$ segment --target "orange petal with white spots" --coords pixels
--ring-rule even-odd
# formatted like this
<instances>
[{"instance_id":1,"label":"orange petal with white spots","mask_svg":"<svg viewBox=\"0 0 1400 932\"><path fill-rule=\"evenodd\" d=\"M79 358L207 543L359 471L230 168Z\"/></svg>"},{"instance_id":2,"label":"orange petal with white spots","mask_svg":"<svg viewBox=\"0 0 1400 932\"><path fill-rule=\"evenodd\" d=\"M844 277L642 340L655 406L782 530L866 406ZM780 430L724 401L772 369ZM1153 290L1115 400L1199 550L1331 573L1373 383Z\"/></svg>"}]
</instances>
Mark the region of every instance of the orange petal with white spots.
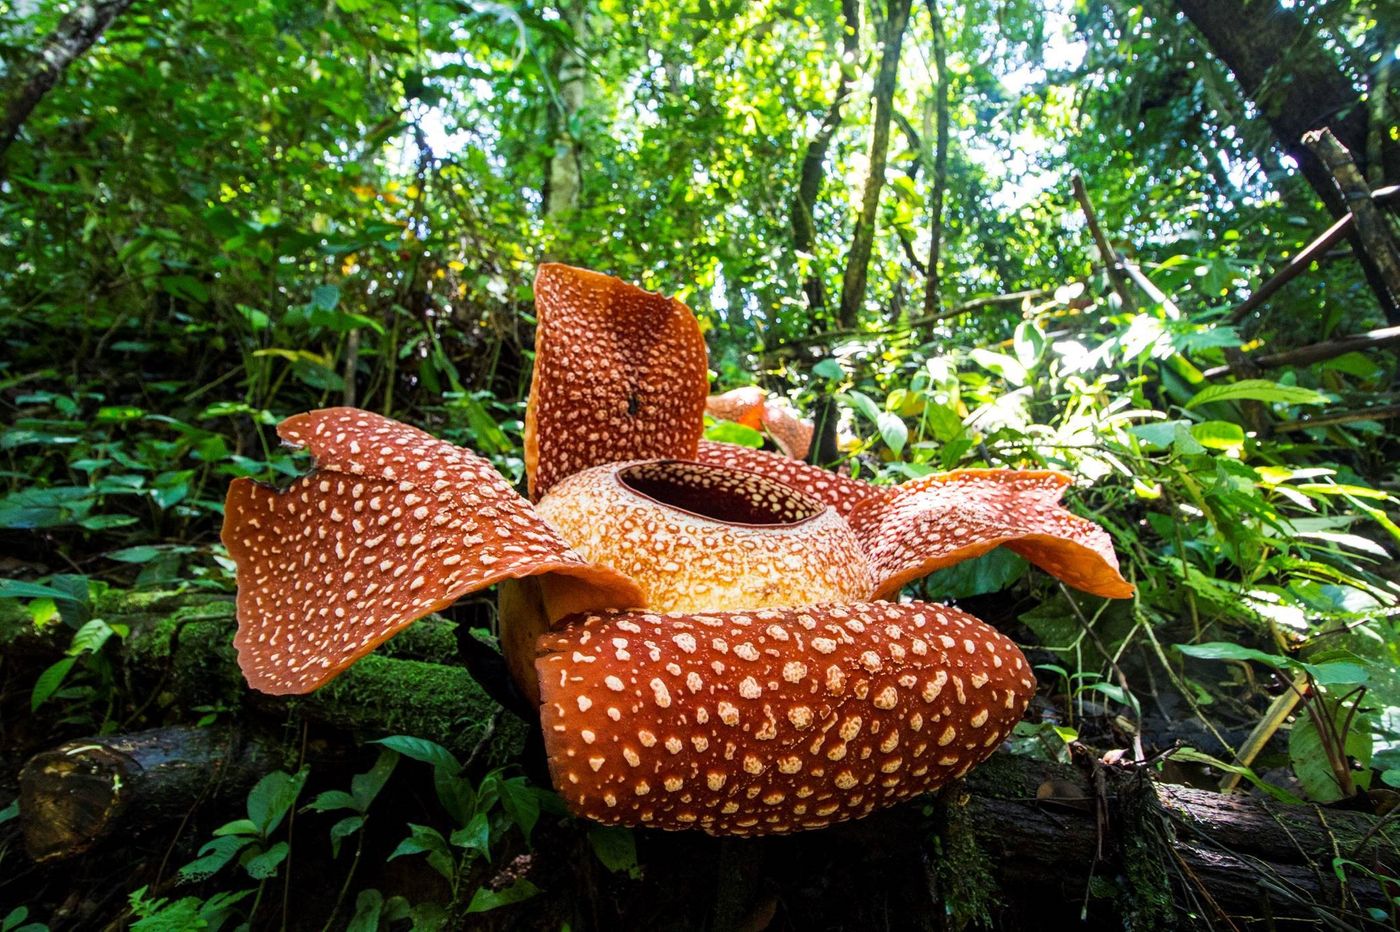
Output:
<instances>
[{"instance_id":1,"label":"orange petal with white spots","mask_svg":"<svg viewBox=\"0 0 1400 932\"><path fill-rule=\"evenodd\" d=\"M555 572L572 578L594 608L642 605L637 585L617 573L588 564L560 539L484 458L388 418L352 408L334 408L296 416L278 426L284 441L309 449L318 468L282 492L240 478L231 485L226 502L222 538L237 567L239 628L235 640L242 670L251 686L274 695L312 691L413 621L446 606L462 595L506 579Z\"/></svg>"},{"instance_id":2,"label":"orange petal with white spots","mask_svg":"<svg viewBox=\"0 0 1400 932\"><path fill-rule=\"evenodd\" d=\"M613 277L559 264L541 265L535 283L537 319L536 354L525 427L525 457L531 499L537 500L558 480L589 467L622 460L665 458L692 459L701 434L708 383L707 353L699 327L690 309L677 300L643 290Z\"/></svg>"},{"instance_id":3,"label":"orange petal with white spots","mask_svg":"<svg viewBox=\"0 0 1400 932\"><path fill-rule=\"evenodd\" d=\"M874 602L780 610L660 615L642 612L611 612L576 617L568 627L540 638L539 675L545 743L554 786L576 814L605 823L677 830L696 828L717 835L769 835L805 830L860 816L928 791L962 775L991 754L1018 722L1035 688L1025 657L1009 639L965 613L940 605Z\"/></svg>"},{"instance_id":4,"label":"orange petal with white spots","mask_svg":"<svg viewBox=\"0 0 1400 932\"><path fill-rule=\"evenodd\" d=\"M746 386L707 398L706 412L717 419L731 421L756 430L765 430L786 456L800 460L804 459L809 451L814 433L814 424L797 416L788 406L785 400L769 399L762 387Z\"/></svg>"},{"instance_id":5,"label":"orange petal with white spots","mask_svg":"<svg viewBox=\"0 0 1400 932\"><path fill-rule=\"evenodd\" d=\"M701 462L758 473L796 489L834 507L841 516L847 516L860 504L868 499L885 499L895 487L879 486L846 476L779 454L728 443L701 440L695 459Z\"/></svg>"},{"instance_id":6,"label":"orange petal with white spots","mask_svg":"<svg viewBox=\"0 0 1400 932\"><path fill-rule=\"evenodd\" d=\"M972 558L1004 545L1073 587L1104 597L1130 598L1135 588L1121 576L1110 537L1099 525L1074 515L1058 503L1071 478L1058 472L1009 470L962 470L915 479L897 486L886 499L868 501L849 515L851 525L863 542L877 581L876 598L891 598L905 584L938 569Z\"/></svg>"},{"instance_id":7,"label":"orange petal with white spots","mask_svg":"<svg viewBox=\"0 0 1400 932\"><path fill-rule=\"evenodd\" d=\"M718 395L708 396L706 403L706 412L716 419L731 421L756 430L762 428L766 392L758 386L743 386Z\"/></svg>"}]
</instances>

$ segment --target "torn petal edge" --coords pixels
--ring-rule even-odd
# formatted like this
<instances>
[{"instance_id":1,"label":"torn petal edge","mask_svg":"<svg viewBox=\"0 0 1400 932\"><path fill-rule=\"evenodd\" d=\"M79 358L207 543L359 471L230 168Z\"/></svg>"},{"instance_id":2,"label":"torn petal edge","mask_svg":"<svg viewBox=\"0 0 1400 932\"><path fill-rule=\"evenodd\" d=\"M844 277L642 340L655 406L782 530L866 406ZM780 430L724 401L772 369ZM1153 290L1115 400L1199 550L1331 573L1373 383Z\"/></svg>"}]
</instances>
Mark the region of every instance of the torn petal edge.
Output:
<instances>
[{"instance_id":1,"label":"torn petal edge","mask_svg":"<svg viewBox=\"0 0 1400 932\"><path fill-rule=\"evenodd\" d=\"M320 686L412 622L502 579L553 573L571 578L571 607L633 607L642 603L635 583L606 568L592 566L570 549L484 458L397 421L353 408L332 408L297 416L278 426L281 437L312 452L318 467L282 493L242 478L231 483L226 503L222 538L237 568L238 660L251 687L273 694L306 693Z\"/></svg>"},{"instance_id":2,"label":"torn petal edge","mask_svg":"<svg viewBox=\"0 0 1400 932\"><path fill-rule=\"evenodd\" d=\"M969 469L924 477L895 486L887 498L867 500L850 514L850 523L865 545L877 580L875 598L892 598L902 586L925 575L1004 546L1072 586L1095 595L1112 598L1131 598L1135 588L1122 577L1111 539L1100 525L1071 513L1058 503L1071 478L1055 471Z\"/></svg>"}]
</instances>

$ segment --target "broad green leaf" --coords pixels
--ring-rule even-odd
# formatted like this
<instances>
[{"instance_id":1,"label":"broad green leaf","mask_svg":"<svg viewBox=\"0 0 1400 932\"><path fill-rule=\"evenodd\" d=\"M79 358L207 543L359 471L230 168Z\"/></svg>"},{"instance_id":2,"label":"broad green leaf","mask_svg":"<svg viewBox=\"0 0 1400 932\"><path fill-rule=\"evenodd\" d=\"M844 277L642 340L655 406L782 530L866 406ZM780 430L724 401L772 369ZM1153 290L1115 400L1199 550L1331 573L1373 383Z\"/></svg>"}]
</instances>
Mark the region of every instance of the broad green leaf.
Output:
<instances>
[{"instance_id":1,"label":"broad green leaf","mask_svg":"<svg viewBox=\"0 0 1400 932\"><path fill-rule=\"evenodd\" d=\"M527 880L522 879L501 890L495 890L485 887L478 888L472 898L467 909L468 913L484 912L530 899L540 892L539 888Z\"/></svg>"},{"instance_id":2,"label":"broad green leaf","mask_svg":"<svg viewBox=\"0 0 1400 932\"><path fill-rule=\"evenodd\" d=\"M589 828L588 839L596 857L611 872L624 872L634 877L641 875L638 863L635 836L632 829L626 827L594 825Z\"/></svg>"},{"instance_id":3,"label":"broad green leaf","mask_svg":"<svg viewBox=\"0 0 1400 932\"><path fill-rule=\"evenodd\" d=\"M251 857L243 862L243 867L252 879L263 880L276 875L278 867L286 858L290 852L290 845L285 841L279 841L266 850Z\"/></svg>"},{"instance_id":4,"label":"broad green leaf","mask_svg":"<svg viewBox=\"0 0 1400 932\"><path fill-rule=\"evenodd\" d=\"M1231 383L1212 385L1198 392L1184 407L1190 409L1206 404L1225 401L1248 400L1293 404L1309 404L1320 405L1329 403L1329 398L1313 390L1296 386L1289 386L1262 379L1247 379Z\"/></svg>"},{"instance_id":5,"label":"broad green leaf","mask_svg":"<svg viewBox=\"0 0 1400 932\"><path fill-rule=\"evenodd\" d=\"M877 425L883 441L897 457L902 453L908 438L908 428L904 421L896 414L886 411L880 411L877 416Z\"/></svg>"},{"instance_id":6,"label":"broad green leaf","mask_svg":"<svg viewBox=\"0 0 1400 932\"><path fill-rule=\"evenodd\" d=\"M59 689L68 673L76 662L77 657L66 657L51 665L42 672L36 681L31 693L30 704L31 712L36 710Z\"/></svg>"},{"instance_id":7,"label":"broad green leaf","mask_svg":"<svg viewBox=\"0 0 1400 932\"><path fill-rule=\"evenodd\" d=\"M304 769L294 775L280 770L268 774L261 779L250 792L247 799L247 814L263 838L270 836L292 808L309 772Z\"/></svg>"}]
</instances>

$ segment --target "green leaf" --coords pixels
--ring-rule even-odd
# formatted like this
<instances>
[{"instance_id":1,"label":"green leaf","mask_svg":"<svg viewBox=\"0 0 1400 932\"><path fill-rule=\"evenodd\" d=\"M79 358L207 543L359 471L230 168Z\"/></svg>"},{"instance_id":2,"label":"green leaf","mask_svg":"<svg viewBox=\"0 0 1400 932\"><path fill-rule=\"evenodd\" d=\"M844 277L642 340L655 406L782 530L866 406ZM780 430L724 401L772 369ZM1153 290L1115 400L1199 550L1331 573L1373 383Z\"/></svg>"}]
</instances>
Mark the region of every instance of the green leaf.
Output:
<instances>
[{"instance_id":1,"label":"green leaf","mask_svg":"<svg viewBox=\"0 0 1400 932\"><path fill-rule=\"evenodd\" d=\"M466 825L453 831L449 837L450 843L455 846L478 851L490 857L490 820L487 812L478 812L470 819Z\"/></svg>"},{"instance_id":2,"label":"green leaf","mask_svg":"<svg viewBox=\"0 0 1400 932\"><path fill-rule=\"evenodd\" d=\"M1216 660L1257 661L1278 669L1291 665L1292 661L1288 658L1227 642L1211 642L1197 645L1178 644L1173 647L1182 654L1200 659Z\"/></svg>"},{"instance_id":3,"label":"green leaf","mask_svg":"<svg viewBox=\"0 0 1400 932\"><path fill-rule=\"evenodd\" d=\"M638 864L635 837L633 831L627 827L594 825L589 828L588 839L596 857L611 873L624 872L634 878L640 876L640 869Z\"/></svg>"},{"instance_id":4,"label":"green leaf","mask_svg":"<svg viewBox=\"0 0 1400 932\"><path fill-rule=\"evenodd\" d=\"M923 588L934 600L959 599L1001 591L1023 576L1029 564L1022 557L1005 548L998 548L980 556L935 571L924 579Z\"/></svg>"},{"instance_id":5,"label":"green leaf","mask_svg":"<svg viewBox=\"0 0 1400 932\"><path fill-rule=\"evenodd\" d=\"M49 598L61 601L82 603L87 601L86 594L63 590L50 586L10 579L0 579L0 598L21 598L26 599Z\"/></svg>"},{"instance_id":6,"label":"green leaf","mask_svg":"<svg viewBox=\"0 0 1400 932\"><path fill-rule=\"evenodd\" d=\"M213 839L200 848L196 859L178 870L178 877L183 882L196 882L204 880L221 869L243 850L253 843L253 838L240 835L231 835Z\"/></svg>"},{"instance_id":7,"label":"green leaf","mask_svg":"<svg viewBox=\"0 0 1400 932\"><path fill-rule=\"evenodd\" d=\"M1344 756L1356 759L1364 769L1350 774L1357 786L1364 788L1364 774L1368 772L1372 749L1370 732L1361 715L1355 716L1343 740L1344 748L1332 747L1320 733L1312 714L1300 710L1289 734L1289 756L1294 774L1310 799L1322 803L1338 802L1346 796L1331 763L1334 756ZM1337 708L1332 704L1324 702L1315 706L1320 714L1332 716L1335 731L1340 734L1349 710ZM1350 770L1347 762L1343 766Z\"/></svg>"},{"instance_id":8,"label":"green leaf","mask_svg":"<svg viewBox=\"0 0 1400 932\"><path fill-rule=\"evenodd\" d=\"M720 421L705 429L705 439L718 442L731 443L755 449L763 447L764 435L759 431L741 424L729 421Z\"/></svg>"},{"instance_id":9,"label":"green leaf","mask_svg":"<svg viewBox=\"0 0 1400 932\"><path fill-rule=\"evenodd\" d=\"M65 657L45 669L38 678L32 690L30 700L31 712L37 710L42 703L52 696L58 689L76 661L77 657Z\"/></svg>"},{"instance_id":10,"label":"green leaf","mask_svg":"<svg viewBox=\"0 0 1400 932\"><path fill-rule=\"evenodd\" d=\"M452 753L440 745L427 739L403 735L395 735L373 741L406 757L432 765L436 769L443 770L454 775L461 771L461 765Z\"/></svg>"},{"instance_id":11,"label":"green leaf","mask_svg":"<svg viewBox=\"0 0 1400 932\"><path fill-rule=\"evenodd\" d=\"M1194 425L1190 428L1191 436L1205 448L1224 451L1241 449L1244 445L1245 435L1243 428L1231 422L1214 420Z\"/></svg>"},{"instance_id":12,"label":"green leaf","mask_svg":"<svg viewBox=\"0 0 1400 932\"><path fill-rule=\"evenodd\" d=\"M355 911L346 928L346 932L378 932L380 925L381 913L383 906L383 897L379 890L372 888L360 891L356 899Z\"/></svg>"},{"instance_id":13,"label":"green leaf","mask_svg":"<svg viewBox=\"0 0 1400 932\"><path fill-rule=\"evenodd\" d=\"M18 817L19 811L19 801L17 797L8 805L0 810L0 824L10 821Z\"/></svg>"},{"instance_id":14,"label":"green leaf","mask_svg":"<svg viewBox=\"0 0 1400 932\"><path fill-rule=\"evenodd\" d=\"M256 826L261 837L266 838L275 830L293 806L307 777L307 770L303 769L296 774L290 774L284 771L275 771L264 776L249 793L247 800L247 816Z\"/></svg>"},{"instance_id":15,"label":"green leaf","mask_svg":"<svg viewBox=\"0 0 1400 932\"><path fill-rule=\"evenodd\" d=\"M362 829L366 819L360 815L353 815L340 820L331 827L329 834L333 858L338 858L342 841Z\"/></svg>"},{"instance_id":16,"label":"green leaf","mask_svg":"<svg viewBox=\"0 0 1400 932\"><path fill-rule=\"evenodd\" d=\"M386 860L393 860L399 857L422 853L426 854L429 865L450 882L454 874L454 862L447 841L436 829L419 824L409 823L410 835L401 842Z\"/></svg>"},{"instance_id":17,"label":"green leaf","mask_svg":"<svg viewBox=\"0 0 1400 932\"><path fill-rule=\"evenodd\" d=\"M331 811L341 809L349 809L361 811L361 807L352 795L343 791L335 790L320 792L305 808L316 811Z\"/></svg>"},{"instance_id":18,"label":"green leaf","mask_svg":"<svg viewBox=\"0 0 1400 932\"><path fill-rule=\"evenodd\" d=\"M1212 385L1198 392L1184 407L1190 409L1206 404L1225 401L1248 400L1294 404L1311 404L1320 405L1330 403L1327 397L1313 390L1296 386L1287 386L1265 379L1247 379L1227 384Z\"/></svg>"},{"instance_id":19,"label":"green leaf","mask_svg":"<svg viewBox=\"0 0 1400 932\"><path fill-rule=\"evenodd\" d=\"M820 378L835 381L845 379L845 373L837 359L827 358L822 360L812 367L811 373Z\"/></svg>"},{"instance_id":20,"label":"green leaf","mask_svg":"<svg viewBox=\"0 0 1400 932\"><path fill-rule=\"evenodd\" d=\"M904 421L896 414L886 411L879 411L876 420L882 438L886 444L897 457L902 453L908 438L908 428Z\"/></svg>"},{"instance_id":21,"label":"green leaf","mask_svg":"<svg viewBox=\"0 0 1400 932\"><path fill-rule=\"evenodd\" d=\"M83 653L97 653L116 631L102 619L90 619L73 636L68 652L69 656L76 656Z\"/></svg>"},{"instance_id":22,"label":"green leaf","mask_svg":"<svg viewBox=\"0 0 1400 932\"><path fill-rule=\"evenodd\" d=\"M972 360L993 373L1002 377L1010 384L1015 387L1020 387L1026 384L1028 376L1026 367L1015 357L981 348L971 350L969 355Z\"/></svg>"},{"instance_id":23,"label":"green leaf","mask_svg":"<svg viewBox=\"0 0 1400 932\"><path fill-rule=\"evenodd\" d=\"M251 878L258 880L264 880L276 875L278 867L286 858L290 852L290 847L287 841L279 841L266 850L250 858L242 864L244 868Z\"/></svg>"},{"instance_id":24,"label":"green leaf","mask_svg":"<svg viewBox=\"0 0 1400 932\"><path fill-rule=\"evenodd\" d=\"M477 889L468 906L467 913L484 912L530 899L538 894L541 890L527 880L521 879L501 890L494 890L484 887Z\"/></svg>"},{"instance_id":25,"label":"green leaf","mask_svg":"<svg viewBox=\"0 0 1400 932\"><path fill-rule=\"evenodd\" d=\"M515 777L501 782L500 786L502 806L510 820L519 827L528 844L540 814L539 791L528 784L524 777Z\"/></svg>"}]
</instances>

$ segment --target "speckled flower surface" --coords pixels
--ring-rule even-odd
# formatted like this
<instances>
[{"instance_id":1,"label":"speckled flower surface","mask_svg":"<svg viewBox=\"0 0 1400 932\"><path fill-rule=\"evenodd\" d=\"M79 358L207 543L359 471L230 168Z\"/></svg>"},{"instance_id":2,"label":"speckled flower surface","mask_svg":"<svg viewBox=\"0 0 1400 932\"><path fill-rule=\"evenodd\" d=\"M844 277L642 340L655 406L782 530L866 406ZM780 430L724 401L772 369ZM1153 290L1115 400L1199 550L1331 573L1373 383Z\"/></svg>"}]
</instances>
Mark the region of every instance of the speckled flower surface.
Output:
<instances>
[{"instance_id":1,"label":"speckled flower surface","mask_svg":"<svg viewBox=\"0 0 1400 932\"><path fill-rule=\"evenodd\" d=\"M1034 691L1034 678L1017 646L988 625L946 606L892 602L902 584L1002 545L1077 587L1112 598L1131 595L1105 532L1058 503L1069 478L1049 471L968 470L881 487L820 469L784 455L701 440L708 387L706 353L695 318L683 304L593 272L546 264L537 278L537 360L526 419L526 462L532 506L479 456L380 415L341 407L296 416L278 427L283 440L311 451L317 468L282 492L239 479L229 490L223 539L238 569L239 661L251 686L270 693L306 693L320 686L403 627L470 592L504 580L537 579L532 595L502 601L512 669L527 693L538 697L554 786L576 813L602 822L740 835L780 833L820 827L938 787L983 760L1011 731ZM751 417L752 397L729 398L734 416Z\"/></svg>"}]
</instances>

